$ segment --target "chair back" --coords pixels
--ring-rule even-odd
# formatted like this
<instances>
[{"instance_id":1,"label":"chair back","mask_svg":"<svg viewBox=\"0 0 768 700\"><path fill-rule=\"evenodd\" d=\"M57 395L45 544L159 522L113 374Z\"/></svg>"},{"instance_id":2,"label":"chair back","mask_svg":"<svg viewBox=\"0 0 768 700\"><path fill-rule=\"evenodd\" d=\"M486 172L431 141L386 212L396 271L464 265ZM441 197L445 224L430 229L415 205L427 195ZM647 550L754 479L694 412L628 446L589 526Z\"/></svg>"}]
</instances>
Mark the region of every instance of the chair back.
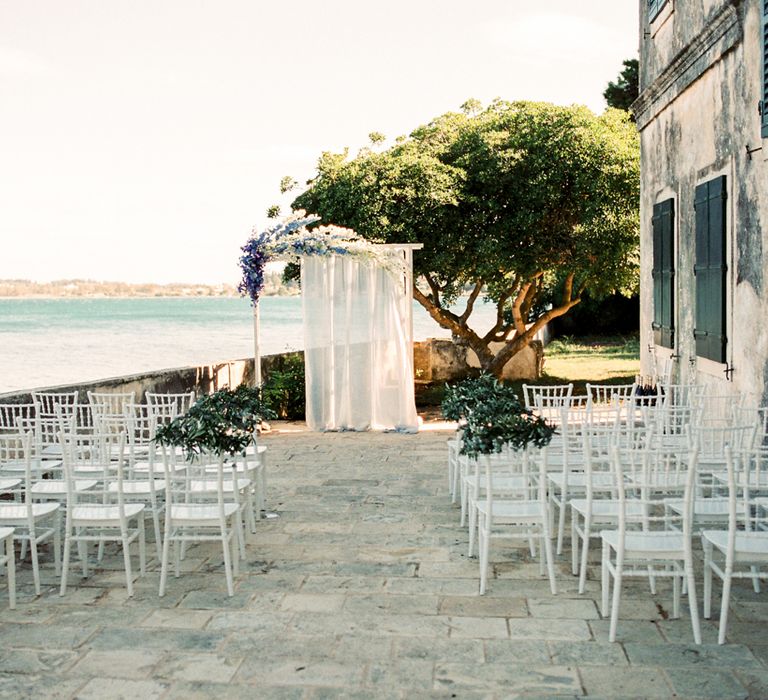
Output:
<instances>
[{"instance_id":1,"label":"chair back","mask_svg":"<svg viewBox=\"0 0 768 700\"><path fill-rule=\"evenodd\" d=\"M10 472L14 474L17 478L23 474L23 500L26 506L28 518L32 519L32 503L31 490L33 483L32 457L33 453L33 434L30 430L23 433L0 433L0 475Z\"/></svg>"},{"instance_id":2,"label":"chair back","mask_svg":"<svg viewBox=\"0 0 768 700\"><path fill-rule=\"evenodd\" d=\"M158 420L158 424L170 422L174 417L184 415L195 402L195 393L192 391L184 393L169 393L145 392L145 398L146 404Z\"/></svg>"},{"instance_id":3,"label":"chair back","mask_svg":"<svg viewBox=\"0 0 768 700\"><path fill-rule=\"evenodd\" d=\"M622 404L634 396L638 385L636 383L620 385L586 383L586 391L590 396L593 404L597 405L604 404L612 404L616 398Z\"/></svg>"},{"instance_id":4,"label":"chair back","mask_svg":"<svg viewBox=\"0 0 768 700\"><path fill-rule=\"evenodd\" d=\"M59 406L65 415L74 413L75 409L78 404L78 390L70 392L32 392L33 401L36 407L38 415L54 418L56 415L56 406Z\"/></svg>"},{"instance_id":5,"label":"chair back","mask_svg":"<svg viewBox=\"0 0 768 700\"><path fill-rule=\"evenodd\" d=\"M522 388L523 390L525 407L529 410L533 410L537 408L537 400L542 400L549 407L561 407L566 405L566 399L571 397L573 390L573 383L565 385L535 385L523 384Z\"/></svg>"},{"instance_id":6,"label":"chair back","mask_svg":"<svg viewBox=\"0 0 768 700\"><path fill-rule=\"evenodd\" d=\"M25 427L25 431L34 424L36 409L34 402L29 404L0 404L0 433L5 432L18 433L20 420Z\"/></svg>"},{"instance_id":7,"label":"chair back","mask_svg":"<svg viewBox=\"0 0 768 700\"><path fill-rule=\"evenodd\" d=\"M693 514L693 502L695 493L698 458L698 449L693 444L685 455L651 446L642 449L631 455L615 446L611 452L619 504L618 526L622 556L627 531L638 530L645 532L677 530L682 531L690 551ZM682 495L683 506L678 513L671 513L663 508L665 498ZM640 460L640 470L628 475L627 464L628 457L634 466Z\"/></svg>"},{"instance_id":8,"label":"chair back","mask_svg":"<svg viewBox=\"0 0 768 700\"><path fill-rule=\"evenodd\" d=\"M91 406L94 417L105 414L114 415L123 415L127 405L135 403L135 392L120 392L112 393L88 391L88 399Z\"/></svg>"}]
</instances>

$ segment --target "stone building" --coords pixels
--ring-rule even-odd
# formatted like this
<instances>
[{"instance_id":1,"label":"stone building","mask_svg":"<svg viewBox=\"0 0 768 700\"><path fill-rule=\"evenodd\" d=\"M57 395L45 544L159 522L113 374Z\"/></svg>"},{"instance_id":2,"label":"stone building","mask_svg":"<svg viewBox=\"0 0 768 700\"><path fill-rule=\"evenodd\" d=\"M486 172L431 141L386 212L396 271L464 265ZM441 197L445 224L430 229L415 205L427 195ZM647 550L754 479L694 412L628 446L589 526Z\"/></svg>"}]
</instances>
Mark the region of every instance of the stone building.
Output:
<instances>
[{"instance_id":1,"label":"stone building","mask_svg":"<svg viewBox=\"0 0 768 700\"><path fill-rule=\"evenodd\" d=\"M768 111L768 97L768 0L640 0L640 95L633 108L641 138L641 354L643 374L672 370L673 381L694 381L716 386L717 393L748 392L763 404L768 403Z\"/></svg>"}]
</instances>

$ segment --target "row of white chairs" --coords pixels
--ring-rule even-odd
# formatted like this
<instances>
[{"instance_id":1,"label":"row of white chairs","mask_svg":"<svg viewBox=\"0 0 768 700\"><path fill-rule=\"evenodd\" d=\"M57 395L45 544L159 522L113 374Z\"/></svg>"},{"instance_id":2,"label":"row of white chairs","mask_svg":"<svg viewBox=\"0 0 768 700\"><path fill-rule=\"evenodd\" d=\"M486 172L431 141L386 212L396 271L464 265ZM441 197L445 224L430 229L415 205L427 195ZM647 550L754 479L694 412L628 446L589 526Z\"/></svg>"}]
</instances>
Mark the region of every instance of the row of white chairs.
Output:
<instances>
[{"instance_id":1,"label":"row of white chairs","mask_svg":"<svg viewBox=\"0 0 768 700\"><path fill-rule=\"evenodd\" d=\"M198 539L221 539L238 550L238 558L224 557L228 594L233 595L232 569L245 554L244 526L254 532L264 506L266 482L266 448L255 443L235 458L220 459L209 455L190 461L174 450L160 450L153 440L158 422L176 416L175 407L159 415L131 402L132 396L124 395L120 413L115 413L116 405L92 415L94 419L88 426L78 425L74 402L66 409L53 404L59 449L56 455L41 452L40 432L22 419L0 431L0 491L16 495L14 501L0 500L0 525L10 524L16 527L15 537L22 542L22 558L28 546L31 552L36 594L41 593L37 546L50 540L57 574L62 572L61 593L66 591L71 544L76 544L83 566L83 576L88 576L88 543L99 542L99 557L103 556L105 542L114 539L123 545L128 593L133 594L129 550L134 541L139 549L141 572L145 569L144 518L151 516L162 570L160 594L165 590L171 542L175 544L176 576L186 543ZM64 568L60 569L62 518L64 522ZM161 517L165 519L165 532L161 532ZM211 536L211 527L220 531Z\"/></svg>"},{"instance_id":2,"label":"row of white chairs","mask_svg":"<svg viewBox=\"0 0 768 700\"><path fill-rule=\"evenodd\" d=\"M642 411L622 412L618 401L599 410L560 409L560 433L551 446L541 453L516 455L510 452L473 462L459 457L461 433L449 442L449 486L455 488L454 474L463 472L461 480L462 519L469 515L470 555L474 547L475 528L479 528L481 592L485 591L488 563L488 545L493 528L489 522L501 527L516 524L516 536L529 540L532 552L539 537L544 556L541 560L542 573L546 563L553 594L555 590L550 539L553 515L559 510L558 545L562 543L562 527L567 509L571 513L572 572L579 577L579 591L584 591L589 541L599 536L603 543L603 612L608 613L608 578L617 578L613 594L618 597L625 568L617 562L619 542L626 543L626 535L608 535L605 526L621 530L619 521L639 516L641 529L653 530L649 508L657 508L658 527L680 543L691 539L683 533L685 523L730 525L730 500L736 493L729 483L728 453L749 454L751 469L733 470L743 493L745 482L759 488L768 485L762 472L765 411L742 411L740 418L752 423L694 425L690 420L701 412L689 405L664 407L662 401L645 404ZM654 591L657 576L671 575L674 587L673 615L679 614L680 586L692 591L692 555L683 547L674 550L680 555L676 562L668 561L649 578ZM756 503L742 499L735 511L743 515L756 512ZM618 601L611 608L611 640L615 639ZM719 489L728 488L728 497L704 498L703 490L716 497ZM762 574L756 565L746 572L756 582ZM687 416L669 420L671 407L681 415L687 407ZM727 605L721 621L721 643L725 636ZM709 615L708 590L705 577L705 613ZM708 557L705 571L718 573ZM700 642L698 623L694 622L694 637ZM638 571L648 576L647 561ZM627 414L636 422L627 424ZM695 479L686 493L690 478ZM489 513L498 515L494 522Z\"/></svg>"}]
</instances>

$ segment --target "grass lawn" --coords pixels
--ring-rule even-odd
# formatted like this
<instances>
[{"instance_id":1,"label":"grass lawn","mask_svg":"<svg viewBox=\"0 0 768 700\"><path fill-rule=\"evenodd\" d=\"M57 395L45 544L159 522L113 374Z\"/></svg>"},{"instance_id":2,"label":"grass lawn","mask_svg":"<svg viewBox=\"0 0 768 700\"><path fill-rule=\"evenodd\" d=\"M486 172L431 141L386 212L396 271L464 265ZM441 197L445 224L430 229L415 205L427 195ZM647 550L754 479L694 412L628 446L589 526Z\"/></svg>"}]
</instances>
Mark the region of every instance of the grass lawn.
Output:
<instances>
[{"instance_id":1,"label":"grass lawn","mask_svg":"<svg viewBox=\"0 0 768 700\"><path fill-rule=\"evenodd\" d=\"M538 384L565 384L573 382L574 386L573 395L584 395L586 383L615 384L631 384L640 370L639 347L639 338L635 336L586 337L580 338L562 337L551 342L544 350L544 371L540 380L527 383ZM417 398L419 406L438 405L442 399L443 384L435 384ZM511 383L522 398L522 380Z\"/></svg>"}]
</instances>

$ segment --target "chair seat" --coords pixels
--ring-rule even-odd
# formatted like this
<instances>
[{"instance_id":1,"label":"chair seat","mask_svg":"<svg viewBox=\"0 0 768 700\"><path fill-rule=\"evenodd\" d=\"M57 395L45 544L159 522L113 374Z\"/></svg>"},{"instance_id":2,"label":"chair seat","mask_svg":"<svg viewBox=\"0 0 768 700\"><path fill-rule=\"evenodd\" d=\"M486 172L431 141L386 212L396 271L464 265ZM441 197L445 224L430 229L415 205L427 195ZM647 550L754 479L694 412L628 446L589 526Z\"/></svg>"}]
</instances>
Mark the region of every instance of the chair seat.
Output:
<instances>
[{"instance_id":1,"label":"chair seat","mask_svg":"<svg viewBox=\"0 0 768 700\"><path fill-rule=\"evenodd\" d=\"M693 511L694 517L703 517L710 516L727 518L729 511L728 498L703 498L695 499L693 505ZM683 514L684 502L680 499L665 499L664 504L671 510L679 514ZM745 514L745 507L743 502L737 502L736 507L737 514Z\"/></svg>"},{"instance_id":2,"label":"chair seat","mask_svg":"<svg viewBox=\"0 0 768 700\"><path fill-rule=\"evenodd\" d=\"M146 479L142 480L124 480L122 483L124 495L149 495L153 490L156 492L162 492L165 488L166 480L158 479L149 480ZM118 489L118 482L111 482L106 486L109 493L117 493Z\"/></svg>"},{"instance_id":3,"label":"chair seat","mask_svg":"<svg viewBox=\"0 0 768 700\"><path fill-rule=\"evenodd\" d=\"M35 482L30 489L33 496L66 496L67 492L66 480L52 479L46 479ZM74 482L75 491L80 492L88 491L97 485L99 481L92 479L76 479Z\"/></svg>"},{"instance_id":4,"label":"chair seat","mask_svg":"<svg viewBox=\"0 0 768 700\"><path fill-rule=\"evenodd\" d=\"M737 532L735 540L735 553L737 561L768 561L768 532ZM728 530L704 530L701 538L708 540L717 549L725 553L728 547Z\"/></svg>"},{"instance_id":5,"label":"chair seat","mask_svg":"<svg viewBox=\"0 0 768 700\"><path fill-rule=\"evenodd\" d=\"M8 503L4 502L0 504L0 522L5 523L17 522L25 524L28 520L28 510L26 504ZM60 503L32 503L31 506L32 517L36 519L50 515L60 508Z\"/></svg>"},{"instance_id":6,"label":"chair seat","mask_svg":"<svg viewBox=\"0 0 768 700\"><path fill-rule=\"evenodd\" d=\"M33 459L30 466L32 474L37 474L60 469L63 461L54 459ZM11 461L5 461L0 469L0 472L8 472L13 475L18 474L24 474L26 467L24 460L13 460Z\"/></svg>"},{"instance_id":7,"label":"chair seat","mask_svg":"<svg viewBox=\"0 0 768 700\"><path fill-rule=\"evenodd\" d=\"M216 479L202 479L200 480L191 480L189 484L189 491L196 494L207 493L216 493L218 488ZM250 487L251 483L251 479L241 478L234 482L237 491L241 491ZM223 489L224 493L233 493L233 480L223 480Z\"/></svg>"},{"instance_id":8,"label":"chair seat","mask_svg":"<svg viewBox=\"0 0 768 700\"><path fill-rule=\"evenodd\" d=\"M631 531L625 533L625 552L628 558L639 556L643 558L670 559L682 559L684 546L684 537L680 532L666 531L636 532ZM604 530L600 532L601 539L614 549L618 549L619 543L619 532L615 530Z\"/></svg>"},{"instance_id":9,"label":"chair seat","mask_svg":"<svg viewBox=\"0 0 768 700\"><path fill-rule=\"evenodd\" d=\"M519 491L528 487L533 488L538 488L535 484L531 485L531 477L520 475L506 475L493 477L493 492L515 491ZM470 475L465 477L465 481L470 489L474 491L476 486L475 477ZM481 479L477 485L480 492L485 492L485 479Z\"/></svg>"},{"instance_id":10,"label":"chair seat","mask_svg":"<svg viewBox=\"0 0 768 700\"><path fill-rule=\"evenodd\" d=\"M172 521L176 524L200 524L217 525L219 522L220 513L218 504L173 504L170 508L170 516ZM225 503L223 508L225 517L230 517L238 511L238 505L234 503Z\"/></svg>"},{"instance_id":11,"label":"chair seat","mask_svg":"<svg viewBox=\"0 0 768 700\"><path fill-rule=\"evenodd\" d=\"M132 468L132 472L147 473L150 471L150 463L141 461L135 463ZM170 470L176 473L187 470L188 465L182 461L169 465ZM152 464L152 471L157 474L160 475L164 473L164 466L162 462Z\"/></svg>"},{"instance_id":12,"label":"chair seat","mask_svg":"<svg viewBox=\"0 0 768 700\"><path fill-rule=\"evenodd\" d=\"M0 492L6 492L11 490L19 486L22 482L22 478L9 477L4 478L0 478Z\"/></svg>"},{"instance_id":13,"label":"chair seat","mask_svg":"<svg viewBox=\"0 0 768 700\"><path fill-rule=\"evenodd\" d=\"M120 521L119 505L91 504L81 504L74 507L71 514L73 522L76 524L86 522L93 525L100 524L107 524L118 525ZM128 503L124 505L125 518L130 519L135 517L145 509L144 504L132 503Z\"/></svg>"},{"instance_id":14,"label":"chair seat","mask_svg":"<svg viewBox=\"0 0 768 700\"><path fill-rule=\"evenodd\" d=\"M538 520L545 516L545 507L537 500L521 500L517 501L513 500L492 501L492 520L499 521L509 520L515 522L521 520ZM481 500L477 505L478 512L484 515L488 514L487 502Z\"/></svg>"},{"instance_id":15,"label":"chair seat","mask_svg":"<svg viewBox=\"0 0 768 700\"><path fill-rule=\"evenodd\" d=\"M604 499L606 500L593 500L591 505L592 521L595 522L605 519L612 522L617 520L621 509L620 501L616 500ZM626 511L627 515L637 517L643 515L646 509L644 504L639 502L635 503L628 501L626 505ZM582 516L586 516L589 506L587 499L572 499L570 502L571 508L576 511Z\"/></svg>"},{"instance_id":16,"label":"chair seat","mask_svg":"<svg viewBox=\"0 0 768 700\"><path fill-rule=\"evenodd\" d=\"M572 488L585 489L587 484L587 474L583 472L573 472L568 475L568 488ZM612 487L614 483L614 478L613 474L600 472L592 475L592 482L593 486L602 487ZM547 477L549 482L562 489L565 482L565 475L561 472L548 473Z\"/></svg>"}]
</instances>

